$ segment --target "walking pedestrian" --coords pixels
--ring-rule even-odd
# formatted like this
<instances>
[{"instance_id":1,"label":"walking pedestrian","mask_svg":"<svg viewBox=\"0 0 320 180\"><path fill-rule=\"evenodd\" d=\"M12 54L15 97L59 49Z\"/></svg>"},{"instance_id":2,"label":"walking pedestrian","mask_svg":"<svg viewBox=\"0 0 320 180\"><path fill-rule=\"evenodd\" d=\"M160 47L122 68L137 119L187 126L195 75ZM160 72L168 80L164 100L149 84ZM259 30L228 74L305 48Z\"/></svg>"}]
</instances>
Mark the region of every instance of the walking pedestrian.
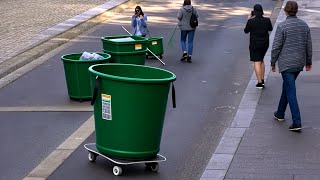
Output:
<instances>
[{"instance_id":1,"label":"walking pedestrian","mask_svg":"<svg viewBox=\"0 0 320 180\"><path fill-rule=\"evenodd\" d=\"M197 9L191 5L191 0L184 0L183 6L180 9L177 15L177 19L179 20L178 25L181 31L181 46L183 53L181 60L181 61L185 61L186 60L191 63L192 62L193 44L194 37L195 33L196 27L191 27L190 22L190 20L193 13L198 19L199 15ZM186 46L186 41L188 37L188 52Z\"/></svg>"},{"instance_id":2,"label":"walking pedestrian","mask_svg":"<svg viewBox=\"0 0 320 180\"><path fill-rule=\"evenodd\" d=\"M249 47L250 55L250 60L251 62L252 60L254 69L258 82L256 85L256 88L261 89L263 89L265 84L264 79L265 70L264 57L269 47L269 31L273 30L271 22L269 18L265 17L263 17L263 9L261 5L257 3L254 7L254 9L249 16L246 26L244 30L245 34L250 33L250 43Z\"/></svg>"},{"instance_id":3,"label":"walking pedestrian","mask_svg":"<svg viewBox=\"0 0 320 180\"><path fill-rule=\"evenodd\" d=\"M282 92L277 111L274 114L274 118L280 121L284 120L287 104L289 104L292 116L292 124L289 128L289 130L294 131L299 131L302 129L300 112L296 94L296 88L295 81L301 71L303 71L304 66L306 66L306 71L310 71L312 67L312 44L309 26L302 20L297 17L296 14L298 11L298 4L294 1L288 1L285 6L284 10L287 16L286 20L280 23L277 28L273 44L271 58L271 63L272 71L275 72L276 68L275 64L278 62L278 67L283 79Z\"/></svg>"},{"instance_id":4,"label":"walking pedestrian","mask_svg":"<svg viewBox=\"0 0 320 180\"><path fill-rule=\"evenodd\" d=\"M144 37L148 34L147 21L147 15L144 14L141 7L140 6L136 6L135 10L134 15L132 15L131 23L132 27L132 35L140 36Z\"/></svg>"}]
</instances>

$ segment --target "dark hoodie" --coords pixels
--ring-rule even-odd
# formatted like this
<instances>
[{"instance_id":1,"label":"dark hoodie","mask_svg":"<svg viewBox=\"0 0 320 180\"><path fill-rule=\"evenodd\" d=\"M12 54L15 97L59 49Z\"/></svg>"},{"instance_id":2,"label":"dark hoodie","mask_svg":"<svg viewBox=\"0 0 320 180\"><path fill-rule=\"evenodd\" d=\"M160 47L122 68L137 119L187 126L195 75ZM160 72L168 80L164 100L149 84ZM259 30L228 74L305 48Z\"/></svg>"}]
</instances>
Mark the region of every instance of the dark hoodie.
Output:
<instances>
[{"instance_id":1,"label":"dark hoodie","mask_svg":"<svg viewBox=\"0 0 320 180\"><path fill-rule=\"evenodd\" d=\"M198 18L199 16L197 11L196 8L190 5L186 5L182 7L181 7L177 15L177 19L179 20L178 26L181 28L179 29L185 31L190 30L194 30L197 28L192 28L190 25L190 20L192 12L192 8L193 8L193 12L196 16Z\"/></svg>"}]
</instances>

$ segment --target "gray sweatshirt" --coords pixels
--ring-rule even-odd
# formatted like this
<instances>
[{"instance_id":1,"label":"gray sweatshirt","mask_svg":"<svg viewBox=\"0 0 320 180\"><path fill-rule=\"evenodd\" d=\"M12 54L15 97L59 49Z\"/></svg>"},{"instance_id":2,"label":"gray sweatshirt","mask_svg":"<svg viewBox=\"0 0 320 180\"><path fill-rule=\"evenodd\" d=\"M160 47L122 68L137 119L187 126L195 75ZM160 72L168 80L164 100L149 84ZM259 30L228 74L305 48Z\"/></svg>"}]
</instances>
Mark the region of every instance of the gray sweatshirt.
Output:
<instances>
[{"instance_id":1,"label":"gray sweatshirt","mask_svg":"<svg viewBox=\"0 0 320 180\"><path fill-rule=\"evenodd\" d=\"M185 31L191 30L195 30L197 28L192 28L190 25L190 20L192 13L192 8L194 13L198 19L199 15L195 7L194 7L190 5L186 5L182 7L181 7L177 15L177 19L179 20L178 27L179 25L180 30Z\"/></svg>"},{"instance_id":2,"label":"gray sweatshirt","mask_svg":"<svg viewBox=\"0 0 320 180\"><path fill-rule=\"evenodd\" d=\"M271 56L271 65L275 65L276 62L278 62L279 72L283 72L284 71L293 69L298 70L302 70L305 65L312 65L312 43L311 39L310 30L307 24L303 20L299 19L295 16L288 16L286 20L280 23L277 28L273 44Z\"/></svg>"}]
</instances>

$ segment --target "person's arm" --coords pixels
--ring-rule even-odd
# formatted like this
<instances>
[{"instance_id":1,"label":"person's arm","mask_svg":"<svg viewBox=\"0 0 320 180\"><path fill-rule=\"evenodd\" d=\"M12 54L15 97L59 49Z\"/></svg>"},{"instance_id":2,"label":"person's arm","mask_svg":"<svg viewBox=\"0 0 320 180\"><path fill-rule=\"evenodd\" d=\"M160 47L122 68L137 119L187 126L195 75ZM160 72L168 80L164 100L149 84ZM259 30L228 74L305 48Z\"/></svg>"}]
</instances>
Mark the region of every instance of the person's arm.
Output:
<instances>
[{"instance_id":1,"label":"person's arm","mask_svg":"<svg viewBox=\"0 0 320 180\"><path fill-rule=\"evenodd\" d=\"M250 32L251 30L250 26L251 28L251 22L249 18L244 29L244 31L246 34Z\"/></svg>"},{"instance_id":2,"label":"person's arm","mask_svg":"<svg viewBox=\"0 0 320 180\"><path fill-rule=\"evenodd\" d=\"M199 14L196 8L194 8L194 13L197 18L199 18Z\"/></svg>"},{"instance_id":3,"label":"person's arm","mask_svg":"<svg viewBox=\"0 0 320 180\"><path fill-rule=\"evenodd\" d=\"M307 71L310 70L311 70L312 60L312 42L311 38L310 29L309 29L307 37L307 50L306 61L306 65Z\"/></svg>"},{"instance_id":4,"label":"person's arm","mask_svg":"<svg viewBox=\"0 0 320 180\"><path fill-rule=\"evenodd\" d=\"M145 15L143 16L141 17L143 18L140 18L142 26L147 27L147 16Z\"/></svg>"},{"instance_id":5,"label":"person's arm","mask_svg":"<svg viewBox=\"0 0 320 180\"><path fill-rule=\"evenodd\" d=\"M177 18L180 22L182 19L183 14L182 16L182 10L180 9L177 15Z\"/></svg>"},{"instance_id":6,"label":"person's arm","mask_svg":"<svg viewBox=\"0 0 320 180\"><path fill-rule=\"evenodd\" d=\"M273 29L272 24L270 18L268 18L268 31L272 31Z\"/></svg>"},{"instance_id":7,"label":"person's arm","mask_svg":"<svg viewBox=\"0 0 320 180\"><path fill-rule=\"evenodd\" d=\"M133 28L134 27L136 26L136 22L135 17L136 19L135 15L133 15L131 20L131 24Z\"/></svg>"},{"instance_id":8,"label":"person's arm","mask_svg":"<svg viewBox=\"0 0 320 180\"><path fill-rule=\"evenodd\" d=\"M276 31L274 40L271 52L271 62L272 70L275 71L275 65L278 60L280 54L283 46L284 44L284 34L280 26L278 26Z\"/></svg>"}]
</instances>

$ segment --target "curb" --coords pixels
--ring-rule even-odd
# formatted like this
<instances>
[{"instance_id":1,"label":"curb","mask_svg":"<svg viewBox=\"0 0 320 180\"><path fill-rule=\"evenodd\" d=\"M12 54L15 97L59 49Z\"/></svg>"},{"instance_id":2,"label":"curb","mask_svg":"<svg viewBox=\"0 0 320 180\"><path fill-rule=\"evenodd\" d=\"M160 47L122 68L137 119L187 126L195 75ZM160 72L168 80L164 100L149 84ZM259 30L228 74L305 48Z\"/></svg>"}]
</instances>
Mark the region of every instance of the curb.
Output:
<instances>
[{"instance_id":1,"label":"curb","mask_svg":"<svg viewBox=\"0 0 320 180\"><path fill-rule=\"evenodd\" d=\"M111 0L106 3L102 5L87 11L55 26L52 27L41 33L34 39L34 43L26 48L21 52L15 56L7 60L0 64L0 79L4 77L10 73L27 64L38 58L43 55L58 47L79 35L84 32L90 29L104 21L111 18L114 14L122 11L135 4L140 2L142 0Z\"/></svg>"}]
</instances>

